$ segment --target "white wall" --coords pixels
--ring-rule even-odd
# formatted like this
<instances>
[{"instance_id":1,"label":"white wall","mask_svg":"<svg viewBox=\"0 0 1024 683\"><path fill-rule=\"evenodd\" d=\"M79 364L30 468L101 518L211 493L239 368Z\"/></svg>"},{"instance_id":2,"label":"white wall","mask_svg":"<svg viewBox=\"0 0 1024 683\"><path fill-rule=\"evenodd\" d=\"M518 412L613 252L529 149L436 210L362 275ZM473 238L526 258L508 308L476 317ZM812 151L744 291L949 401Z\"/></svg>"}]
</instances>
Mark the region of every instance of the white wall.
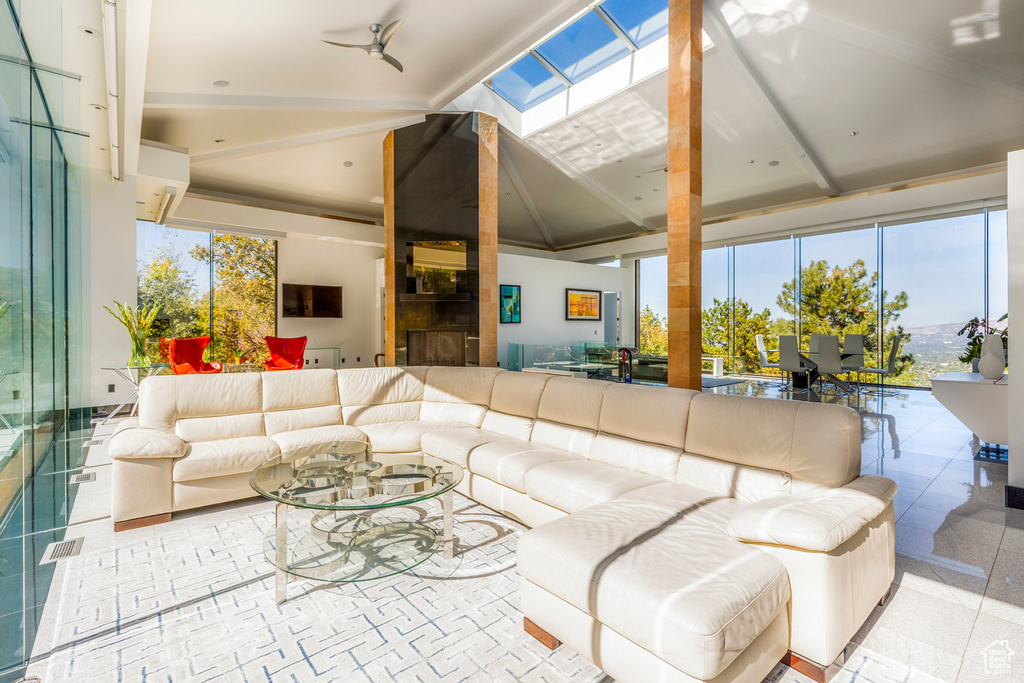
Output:
<instances>
[{"instance_id":1,"label":"white wall","mask_svg":"<svg viewBox=\"0 0 1024 683\"><path fill-rule=\"evenodd\" d=\"M376 260L383 257L383 248L362 246L293 236L278 242L278 335L283 337L308 336L308 348L339 348L345 361L340 367L372 367L375 350L375 329L377 325L375 312ZM338 319L281 318L281 287L283 283L339 286L343 288L343 317Z\"/></svg>"},{"instance_id":2,"label":"white wall","mask_svg":"<svg viewBox=\"0 0 1024 683\"><path fill-rule=\"evenodd\" d=\"M90 253L87 265L89 290L84 299L86 333L90 341L90 389L87 393L92 406L115 405L120 403L133 389L112 371L102 370L104 366L124 365L130 357L130 346L128 334L124 327L101 307L105 305L113 308L113 301L135 303L137 298L136 255L136 179L131 175L123 182L112 181L109 170L93 169L90 176ZM115 393L108 393L108 384L115 384Z\"/></svg>"},{"instance_id":3,"label":"white wall","mask_svg":"<svg viewBox=\"0 0 1024 683\"><path fill-rule=\"evenodd\" d=\"M585 264L502 253L498 254L499 284L521 286L521 324L498 324L498 358L503 368L507 361L507 351L509 342L545 344L567 344L573 341L603 341L604 321L565 321L565 288L591 289L620 293L623 323L621 332L624 345L632 345L634 330L633 318L634 314L633 275L632 267L620 268ZM615 312L603 311L604 316Z\"/></svg>"},{"instance_id":4,"label":"white wall","mask_svg":"<svg viewBox=\"0 0 1024 683\"><path fill-rule=\"evenodd\" d=\"M1008 154L1007 190L1008 216L1008 321L1010 326L1009 343L1009 368L1024 368L1024 324L1015 324L1024 320L1024 149ZM1009 461L1008 484L1024 488L1024 422L1019 417L1024 414L1024 371L1019 371L1017 376L1010 376L1008 392L1009 432L1008 457Z\"/></svg>"}]
</instances>

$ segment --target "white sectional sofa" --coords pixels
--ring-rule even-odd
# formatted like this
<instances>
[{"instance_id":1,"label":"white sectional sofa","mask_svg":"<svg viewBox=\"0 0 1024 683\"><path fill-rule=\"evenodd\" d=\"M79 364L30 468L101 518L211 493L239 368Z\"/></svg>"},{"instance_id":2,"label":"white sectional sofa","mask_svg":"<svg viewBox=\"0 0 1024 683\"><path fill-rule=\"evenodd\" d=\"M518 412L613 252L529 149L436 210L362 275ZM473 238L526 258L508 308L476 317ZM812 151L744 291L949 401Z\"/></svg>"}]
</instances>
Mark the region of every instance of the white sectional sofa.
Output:
<instances>
[{"instance_id":1,"label":"white sectional sofa","mask_svg":"<svg viewBox=\"0 0 1024 683\"><path fill-rule=\"evenodd\" d=\"M783 658L823 677L892 583L894 572L894 482L881 477L860 476L860 418L854 410L837 406L708 394L683 390L608 383L482 368L408 368L152 377L141 383L139 418L112 437L114 521L117 529L168 520L172 512L253 496L247 476L263 460L296 448L346 439L368 439L375 454L415 457L426 454L461 465L467 474L456 490L533 528L523 535L517 550L527 630L552 646L564 642L620 681L759 681Z\"/></svg>"}]
</instances>

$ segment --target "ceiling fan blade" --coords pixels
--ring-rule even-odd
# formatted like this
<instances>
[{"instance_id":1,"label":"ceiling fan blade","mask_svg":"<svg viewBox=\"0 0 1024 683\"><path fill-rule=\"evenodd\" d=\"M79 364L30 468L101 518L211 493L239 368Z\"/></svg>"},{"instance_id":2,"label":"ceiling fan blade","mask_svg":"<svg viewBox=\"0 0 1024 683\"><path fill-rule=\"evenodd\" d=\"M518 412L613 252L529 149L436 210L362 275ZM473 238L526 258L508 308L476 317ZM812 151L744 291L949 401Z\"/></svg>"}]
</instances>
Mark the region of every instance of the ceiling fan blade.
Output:
<instances>
[{"instance_id":1,"label":"ceiling fan blade","mask_svg":"<svg viewBox=\"0 0 1024 683\"><path fill-rule=\"evenodd\" d=\"M403 20L396 20L382 30L379 41L385 48L393 36L403 24Z\"/></svg>"},{"instance_id":2,"label":"ceiling fan blade","mask_svg":"<svg viewBox=\"0 0 1024 683\"><path fill-rule=\"evenodd\" d=\"M321 41L325 43L334 46L345 48L351 48L360 49L368 53L369 53L373 45L360 45L348 44L325 40Z\"/></svg>"},{"instance_id":3,"label":"ceiling fan blade","mask_svg":"<svg viewBox=\"0 0 1024 683\"><path fill-rule=\"evenodd\" d=\"M404 71L402 64L396 59L390 55L384 54L383 57L383 61L395 68L397 71L402 72Z\"/></svg>"}]
</instances>

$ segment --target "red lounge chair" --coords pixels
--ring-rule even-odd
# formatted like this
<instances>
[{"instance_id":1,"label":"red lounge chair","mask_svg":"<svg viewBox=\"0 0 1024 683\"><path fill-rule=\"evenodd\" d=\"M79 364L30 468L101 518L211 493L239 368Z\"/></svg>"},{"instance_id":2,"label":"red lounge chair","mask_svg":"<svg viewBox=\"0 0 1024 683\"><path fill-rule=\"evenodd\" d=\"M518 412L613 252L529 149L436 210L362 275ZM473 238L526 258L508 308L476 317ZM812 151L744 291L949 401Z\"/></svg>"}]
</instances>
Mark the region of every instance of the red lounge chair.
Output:
<instances>
[{"instance_id":1,"label":"red lounge chair","mask_svg":"<svg viewBox=\"0 0 1024 683\"><path fill-rule=\"evenodd\" d=\"M270 360L265 361L265 366L268 371L293 370L301 369L304 361L304 352L308 337L288 338L282 338L267 336L265 340L270 352Z\"/></svg>"},{"instance_id":2,"label":"red lounge chair","mask_svg":"<svg viewBox=\"0 0 1024 683\"><path fill-rule=\"evenodd\" d=\"M194 338L176 338L170 340L169 351L169 358L173 372L178 375L189 374L215 374L222 372L222 364L216 361L207 363L202 360L204 351L211 341L210 336Z\"/></svg>"}]
</instances>

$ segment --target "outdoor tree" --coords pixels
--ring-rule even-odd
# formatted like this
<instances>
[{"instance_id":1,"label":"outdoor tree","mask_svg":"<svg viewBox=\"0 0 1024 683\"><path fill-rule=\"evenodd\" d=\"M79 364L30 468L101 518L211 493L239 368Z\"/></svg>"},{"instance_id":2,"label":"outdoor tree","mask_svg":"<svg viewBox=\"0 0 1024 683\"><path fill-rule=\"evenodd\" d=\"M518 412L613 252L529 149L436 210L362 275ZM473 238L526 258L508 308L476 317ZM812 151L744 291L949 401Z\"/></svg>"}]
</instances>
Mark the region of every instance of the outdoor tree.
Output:
<instances>
[{"instance_id":1,"label":"outdoor tree","mask_svg":"<svg viewBox=\"0 0 1024 683\"><path fill-rule=\"evenodd\" d=\"M181 267L182 255L170 245L164 245L148 262L140 261L138 265L138 303L143 306L160 307L158 317L153 327L153 333L158 336L169 337L191 337L201 333L204 328L201 323L194 277Z\"/></svg>"},{"instance_id":2,"label":"outdoor tree","mask_svg":"<svg viewBox=\"0 0 1024 683\"><path fill-rule=\"evenodd\" d=\"M826 260L813 261L801 269L799 309L802 336L805 340L812 334L836 335L842 338L847 334L861 334L865 336L865 348L868 356L879 362L883 360L877 346L877 333L879 322L876 292L878 285L878 272L868 274L864 261L857 259L849 267L830 266ZM900 314L909 306L909 298L905 290L892 297L883 290L881 323L886 333L884 348L888 349L896 334L905 334L902 326L897 324ZM793 320L797 314L795 281L784 282L777 300L779 307ZM897 367L898 374L909 370L913 363L912 354L902 354ZM904 345L910 338L905 337Z\"/></svg>"},{"instance_id":3,"label":"outdoor tree","mask_svg":"<svg viewBox=\"0 0 1024 683\"><path fill-rule=\"evenodd\" d=\"M656 313L647 305L640 314L640 350L641 354L666 355L668 350L667 325L667 319L663 318Z\"/></svg>"},{"instance_id":4,"label":"outdoor tree","mask_svg":"<svg viewBox=\"0 0 1024 683\"><path fill-rule=\"evenodd\" d=\"M275 333L276 269L276 243L272 240L226 235L214 235L212 249L202 244L193 248L189 254L200 262L213 260L214 268L213 310L214 358L222 360L233 359L247 352L249 361L260 361L268 357L264 337Z\"/></svg>"},{"instance_id":5,"label":"outdoor tree","mask_svg":"<svg viewBox=\"0 0 1024 683\"><path fill-rule=\"evenodd\" d=\"M743 299L714 299L710 308L702 310L702 353L707 356L720 356L726 359L726 369L730 372L761 372L759 353L756 344L756 336L768 334L770 322L770 312L767 308L757 313ZM732 337L730 340L730 326L732 330Z\"/></svg>"}]
</instances>

